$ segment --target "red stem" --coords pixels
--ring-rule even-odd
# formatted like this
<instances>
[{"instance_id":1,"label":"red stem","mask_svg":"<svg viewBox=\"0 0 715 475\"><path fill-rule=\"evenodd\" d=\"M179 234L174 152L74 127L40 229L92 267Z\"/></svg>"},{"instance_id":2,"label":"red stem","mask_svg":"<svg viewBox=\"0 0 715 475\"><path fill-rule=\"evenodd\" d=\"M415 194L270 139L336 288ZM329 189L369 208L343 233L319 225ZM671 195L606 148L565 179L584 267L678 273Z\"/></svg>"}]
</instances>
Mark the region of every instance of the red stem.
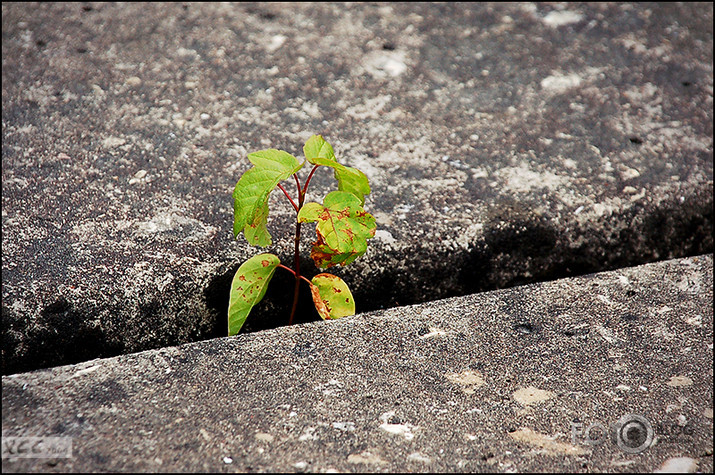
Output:
<instances>
[{"instance_id":1,"label":"red stem","mask_svg":"<svg viewBox=\"0 0 715 475\"><path fill-rule=\"evenodd\" d=\"M303 197L301 196L305 193L303 192L301 192L301 185L297 176L298 175L294 173L293 175L295 179L297 187L299 203L301 204L298 208L302 207Z\"/></svg>"},{"instance_id":2,"label":"red stem","mask_svg":"<svg viewBox=\"0 0 715 475\"><path fill-rule=\"evenodd\" d=\"M295 278L294 297L291 311L289 319L288 325L291 325L293 321L296 312L299 295L300 283L300 260L299 251L300 235L301 223L297 221L296 227L295 246L294 258Z\"/></svg>"},{"instance_id":3,"label":"red stem","mask_svg":"<svg viewBox=\"0 0 715 475\"><path fill-rule=\"evenodd\" d=\"M307 191L308 185L314 174L320 165L314 165L314 166L309 175L307 180L306 181L302 194L303 196L305 195Z\"/></svg>"},{"instance_id":4,"label":"red stem","mask_svg":"<svg viewBox=\"0 0 715 475\"><path fill-rule=\"evenodd\" d=\"M278 185L279 189L283 192L290 202L296 211L297 212L299 211L299 207L295 203L283 186L279 183Z\"/></svg>"},{"instance_id":5,"label":"red stem","mask_svg":"<svg viewBox=\"0 0 715 475\"><path fill-rule=\"evenodd\" d=\"M290 315L288 325L292 325L297 308L300 286L300 279L302 278L309 283L311 282L300 274L300 256L299 252L301 229L301 224L297 219L296 226L294 260L294 272L295 278L294 297ZM319 165L314 165L314 166L309 175L303 188L301 190L301 185L296 173L293 175L295 179L298 191L298 205L295 204L292 199L290 200L298 214L304 203L308 185ZM286 195L290 198L287 193L283 190Z\"/></svg>"},{"instance_id":6,"label":"red stem","mask_svg":"<svg viewBox=\"0 0 715 475\"><path fill-rule=\"evenodd\" d=\"M281 264L279 264L278 267L282 268L288 271L294 275L295 276L296 274L294 270ZM298 277L303 280L310 284L312 284L313 283L304 276L302 275Z\"/></svg>"}]
</instances>

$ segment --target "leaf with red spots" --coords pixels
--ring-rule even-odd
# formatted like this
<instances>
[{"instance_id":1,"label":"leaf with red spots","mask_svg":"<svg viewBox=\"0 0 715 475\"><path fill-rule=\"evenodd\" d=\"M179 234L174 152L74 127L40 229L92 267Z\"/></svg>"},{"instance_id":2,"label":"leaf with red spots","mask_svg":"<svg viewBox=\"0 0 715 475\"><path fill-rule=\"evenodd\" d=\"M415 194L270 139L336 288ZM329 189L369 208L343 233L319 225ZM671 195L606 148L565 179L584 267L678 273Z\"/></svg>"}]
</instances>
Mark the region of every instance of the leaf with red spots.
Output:
<instances>
[{"instance_id":1,"label":"leaf with red spots","mask_svg":"<svg viewBox=\"0 0 715 475\"><path fill-rule=\"evenodd\" d=\"M314 243L311 256L319 268L328 268L339 264L344 266L349 264L367 251L367 239L374 237L376 229L375 218L363 209L358 197L351 193L342 191L335 191L328 194L325 198L322 205L314 202L306 203L300 210L298 217L298 222L317 222L317 232L318 240Z\"/></svg>"},{"instance_id":2,"label":"leaf with red spots","mask_svg":"<svg viewBox=\"0 0 715 475\"><path fill-rule=\"evenodd\" d=\"M305 144L303 149L307 161L315 165L327 166L334 169L334 175L338 183L338 190L351 193L360 199L360 205L364 205L364 196L370 193L370 189L369 182L365 174L354 168L345 166L337 162L335 156L332 146L319 135L313 135Z\"/></svg>"},{"instance_id":3,"label":"leaf with red spots","mask_svg":"<svg viewBox=\"0 0 715 475\"><path fill-rule=\"evenodd\" d=\"M317 275L312 279L311 290L315 306L323 320L335 319L355 314L355 305L353 297L349 289L344 281L338 277L327 273L322 273Z\"/></svg>"},{"instance_id":4,"label":"leaf with red spots","mask_svg":"<svg viewBox=\"0 0 715 475\"><path fill-rule=\"evenodd\" d=\"M272 243L271 237L267 230L268 200L270 194L282 180L286 179L298 171L303 165L295 157L284 151L272 149L252 153L248 155L249 160L253 163L254 167L245 172L236 185L233 193L234 203L234 238L242 231L250 244L266 247Z\"/></svg>"},{"instance_id":5,"label":"leaf with red spots","mask_svg":"<svg viewBox=\"0 0 715 475\"><path fill-rule=\"evenodd\" d=\"M237 271L232 281L229 301L228 318L229 336L237 334L245 322L252 308L261 301L265 294L269 283L280 261L278 257L269 253L264 253L252 257L242 264Z\"/></svg>"}]
</instances>

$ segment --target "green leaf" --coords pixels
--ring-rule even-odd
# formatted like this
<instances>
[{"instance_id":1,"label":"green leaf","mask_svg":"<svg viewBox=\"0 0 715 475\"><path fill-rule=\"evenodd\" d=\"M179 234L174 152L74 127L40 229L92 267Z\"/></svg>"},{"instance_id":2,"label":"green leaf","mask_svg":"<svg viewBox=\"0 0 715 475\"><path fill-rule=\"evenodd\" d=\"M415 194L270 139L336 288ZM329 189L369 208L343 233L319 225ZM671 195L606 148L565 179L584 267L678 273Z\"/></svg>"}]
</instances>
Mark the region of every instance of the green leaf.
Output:
<instances>
[{"instance_id":1,"label":"green leaf","mask_svg":"<svg viewBox=\"0 0 715 475\"><path fill-rule=\"evenodd\" d=\"M315 164L314 159L317 158L322 158L334 161L336 160L332 146L319 135L313 135L308 140L303 147L304 155L309 162Z\"/></svg>"},{"instance_id":2,"label":"green leaf","mask_svg":"<svg viewBox=\"0 0 715 475\"><path fill-rule=\"evenodd\" d=\"M371 192L367 176L359 170L351 167L347 167L336 162L321 158L315 158L312 163L330 167L334 169L334 175L338 183L338 190L348 192L354 195L360 200L360 204L363 205L365 201L364 196Z\"/></svg>"},{"instance_id":3,"label":"green leaf","mask_svg":"<svg viewBox=\"0 0 715 475\"><path fill-rule=\"evenodd\" d=\"M264 253L252 257L242 264L237 271L232 281L229 301L228 316L228 322L229 336L237 334L245 322L253 306L260 302L265 294L269 283L280 261L278 257L269 253Z\"/></svg>"},{"instance_id":4,"label":"green leaf","mask_svg":"<svg viewBox=\"0 0 715 475\"><path fill-rule=\"evenodd\" d=\"M272 243L271 237L267 230L268 204L268 197L278 184L298 171L303 165L295 157L284 151L269 149L249 154L248 158L255 166L245 172L236 185L233 193L234 203L234 238L242 231L250 244L266 247Z\"/></svg>"},{"instance_id":5,"label":"green leaf","mask_svg":"<svg viewBox=\"0 0 715 475\"><path fill-rule=\"evenodd\" d=\"M375 218L364 210L358 197L349 192L341 191L333 191L326 196L322 205L314 202L306 203L300 210L298 217L298 222L317 222L316 232L318 238L311 251L311 256L318 267L323 268L328 268L339 264L344 266L349 264L367 251L367 239L374 237L376 229Z\"/></svg>"},{"instance_id":6,"label":"green leaf","mask_svg":"<svg viewBox=\"0 0 715 475\"><path fill-rule=\"evenodd\" d=\"M311 290L315 306L323 320L335 319L355 314L355 303L352 295L346 283L340 278L331 274L326 273L322 273L317 275L312 279Z\"/></svg>"},{"instance_id":7,"label":"green leaf","mask_svg":"<svg viewBox=\"0 0 715 475\"><path fill-rule=\"evenodd\" d=\"M315 165L327 166L334 169L334 175L338 183L338 190L352 193L360 199L360 204L364 206L364 196L371 192L368 179L366 175L360 171L354 168L345 166L337 162L334 153L332 146L319 135L313 135L306 143L304 147L304 153L307 161Z\"/></svg>"}]
</instances>

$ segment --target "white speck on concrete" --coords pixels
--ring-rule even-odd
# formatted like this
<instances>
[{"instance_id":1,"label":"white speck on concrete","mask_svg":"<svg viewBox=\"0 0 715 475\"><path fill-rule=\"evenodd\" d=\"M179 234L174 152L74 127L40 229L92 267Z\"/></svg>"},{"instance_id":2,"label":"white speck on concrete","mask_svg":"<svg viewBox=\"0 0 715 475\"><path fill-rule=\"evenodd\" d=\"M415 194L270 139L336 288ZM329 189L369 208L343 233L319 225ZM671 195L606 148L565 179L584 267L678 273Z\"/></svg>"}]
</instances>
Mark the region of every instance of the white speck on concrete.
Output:
<instances>
[{"instance_id":1,"label":"white speck on concrete","mask_svg":"<svg viewBox=\"0 0 715 475\"><path fill-rule=\"evenodd\" d=\"M640 176L640 172L637 169L624 166L623 166L620 171L621 179L625 181L626 180L628 180L636 178Z\"/></svg>"},{"instance_id":2,"label":"white speck on concrete","mask_svg":"<svg viewBox=\"0 0 715 475\"><path fill-rule=\"evenodd\" d=\"M426 339L433 338L439 336L443 336L447 334L448 333L444 331L437 328L434 328L430 327L429 329L429 333L419 336L419 339Z\"/></svg>"},{"instance_id":3,"label":"white speck on concrete","mask_svg":"<svg viewBox=\"0 0 715 475\"><path fill-rule=\"evenodd\" d=\"M314 427L307 427L304 431L302 435L298 438L299 441L318 440L318 438L315 434L316 428Z\"/></svg>"},{"instance_id":4,"label":"white speck on concrete","mask_svg":"<svg viewBox=\"0 0 715 475\"><path fill-rule=\"evenodd\" d=\"M392 96L388 94L366 99L363 103L356 104L348 108L345 113L350 116L360 120L369 119L377 119L385 114L383 111L386 106L392 101Z\"/></svg>"},{"instance_id":5,"label":"white speck on concrete","mask_svg":"<svg viewBox=\"0 0 715 475\"><path fill-rule=\"evenodd\" d=\"M177 57L178 56L183 57L185 58L198 56L198 54L195 50L182 47L181 47L176 50Z\"/></svg>"},{"instance_id":6,"label":"white speck on concrete","mask_svg":"<svg viewBox=\"0 0 715 475\"><path fill-rule=\"evenodd\" d=\"M403 220L406 219L407 213L409 213L414 207L414 205L408 204L400 204L394 208L394 210L397 214L398 218Z\"/></svg>"},{"instance_id":7,"label":"white speck on concrete","mask_svg":"<svg viewBox=\"0 0 715 475\"><path fill-rule=\"evenodd\" d=\"M655 473L692 473L697 471L698 465L697 461L688 457L673 457L665 461L660 468L655 471Z\"/></svg>"},{"instance_id":8,"label":"white speck on concrete","mask_svg":"<svg viewBox=\"0 0 715 475\"><path fill-rule=\"evenodd\" d=\"M337 396L341 391L344 385L339 381L334 379L330 379L327 383L316 386L313 389L317 391L321 391L323 395L330 396Z\"/></svg>"},{"instance_id":9,"label":"white speck on concrete","mask_svg":"<svg viewBox=\"0 0 715 475\"><path fill-rule=\"evenodd\" d=\"M377 239L386 243L391 244L397 241L395 239L393 236L389 231L380 229L375 232L375 239Z\"/></svg>"},{"instance_id":10,"label":"white speck on concrete","mask_svg":"<svg viewBox=\"0 0 715 475\"><path fill-rule=\"evenodd\" d=\"M420 462L421 463L429 464L433 461L430 458L425 455L418 452L413 452L407 457L408 461Z\"/></svg>"},{"instance_id":11,"label":"white speck on concrete","mask_svg":"<svg viewBox=\"0 0 715 475\"><path fill-rule=\"evenodd\" d=\"M87 368L78 371L73 374L72 377L75 377L91 373L101 368L101 365L94 365Z\"/></svg>"},{"instance_id":12,"label":"white speck on concrete","mask_svg":"<svg viewBox=\"0 0 715 475\"><path fill-rule=\"evenodd\" d=\"M364 451L358 454L350 454L347 459L348 463L355 464L370 464L385 465L388 463L377 455L372 453L371 451Z\"/></svg>"},{"instance_id":13,"label":"white speck on concrete","mask_svg":"<svg viewBox=\"0 0 715 475\"><path fill-rule=\"evenodd\" d=\"M332 425L333 428L344 431L354 431L355 429L355 423L353 422L333 422Z\"/></svg>"},{"instance_id":14,"label":"white speck on concrete","mask_svg":"<svg viewBox=\"0 0 715 475\"><path fill-rule=\"evenodd\" d=\"M395 411L390 411L382 414L380 417L382 423L379 428L389 433L402 436L407 440L412 440L414 436L413 430L417 430L419 427L406 423L405 424L399 423L390 423L389 420L395 416Z\"/></svg>"},{"instance_id":15,"label":"white speck on concrete","mask_svg":"<svg viewBox=\"0 0 715 475\"><path fill-rule=\"evenodd\" d=\"M215 228L195 219L182 216L173 211L163 210L165 211L158 211L150 220L133 223L136 228L136 233L139 234L155 236L163 233L174 232L180 232L185 235L183 239L187 241L197 241L204 240L210 235L217 231ZM121 228L123 224L118 222L116 227Z\"/></svg>"},{"instance_id":16,"label":"white speck on concrete","mask_svg":"<svg viewBox=\"0 0 715 475\"><path fill-rule=\"evenodd\" d=\"M103 140L102 143L102 147L106 149L115 148L125 144L126 142L127 141L123 138L119 137L115 137L111 136L113 137L108 137Z\"/></svg>"},{"instance_id":17,"label":"white speck on concrete","mask_svg":"<svg viewBox=\"0 0 715 475\"><path fill-rule=\"evenodd\" d=\"M257 440L269 443L273 442L274 438L271 434L260 432L259 432L254 435Z\"/></svg>"},{"instance_id":18,"label":"white speck on concrete","mask_svg":"<svg viewBox=\"0 0 715 475\"><path fill-rule=\"evenodd\" d=\"M568 10L562 11L550 11L547 15L543 17L542 21L549 27L555 28L562 26L579 22L583 19L583 15L577 12Z\"/></svg>"},{"instance_id":19,"label":"white speck on concrete","mask_svg":"<svg viewBox=\"0 0 715 475\"><path fill-rule=\"evenodd\" d=\"M543 450L546 455L583 455L586 451L580 447L573 445L557 441L555 437L548 436L534 431L532 429L524 427L514 432L509 434L514 440L527 443Z\"/></svg>"},{"instance_id":20,"label":"white speck on concrete","mask_svg":"<svg viewBox=\"0 0 715 475\"><path fill-rule=\"evenodd\" d=\"M287 39L284 35L279 34L272 37L269 43L266 48L268 52L274 52L278 50L284 44Z\"/></svg>"},{"instance_id":21,"label":"white speck on concrete","mask_svg":"<svg viewBox=\"0 0 715 475\"><path fill-rule=\"evenodd\" d=\"M692 379L686 376L682 375L678 375L676 376L672 376L666 384L672 387L678 387L691 386L693 383Z\"/></svg>"},{"instance_id":22,"label":"white speck on concrete","mask_svg":"<svg viewBox=\"0 0 715 475\"><path fill-rule=\"evenodd\" d=\"M531 386L527 388L521 388L513 393L513 398L520 404L524 406L529 406L529 405L545 401L554 397L554 393L549 391L543 390Z\"/></svg>"},{"instance_id":23,"label":"white speck on concrete","mask_svg":"<svg viewBox=\"0 0 715 475\"><path fill-rule=\"evenodd\" d=\"M696 315L685 318L685 322L686 324L698 327L702 327L702 315Z\"/></svg>"},{"instance_id":24,"label":"white speck on concrete","mask_svg":"<svg viewBox=\"0 0 715 475\"><path fill-rule=\"evenodd\" d=\"M363 63L367 72L377 78L397 77L404 73L407 69L405 61L404 53L399 51L374 51L367 54Z\"/></svg>"},{"instance_id":25,"label":"white speck on concrete","mask_svg":"<svg viewBox=\"0 0 715 475\"><path fill-rule=\"evenodd\" d=\"M129 184L135 184L140 182L146 177L148 172L147 171L142 169L136 172L133 177L129 180Z\"/></svg>"},{"instance_id":26,"label":"white speck on concrete","mask_svg":"<svg viewBox=\"0 0 715 475\"><path fill-rule=\"evenodd\" d=\"M460 386L463 392L469 395L474 394L477 388L484 386L486 383L482 374L477 371L471 370L460 373L447 373L445 376L448 380Z\"/></svg>"},{"instance_id":27,"label":"white speck on concrete","mask_svg":"<svg viewBox=\"0 0 715 475\"><path fill-rule=\"evenodd\" d=\"M617 340L617 338L614 333L610 330L600 325L596 327L596 330L603 339L607 342L611 344L615 343Z\"/></svg>"},{"instance_id":28,"label":"white speck on concrete","mask_svg":"<svg viewBox=\"0 0 715 475\"><path fill-rule=\"evenodd\" d=\"M572 74L564 75L560 73L555 73L543 79L540 84L542 89L556 93L562 93L567 91L572 88L577 87L581 84L581 78L576 74Z\"/></svg>"},{"instance_id":29,"label":"white speck on concrete","mask_svg":"<svg viewBox=\"0 0 715 475\"><path fill-rule=\"evenodd\" d=\"M517 167L506 167L497 171L494 175L499 178L506 181L506 186L510 191L525 192L540 188L546 188L550 190L556 190L570 185L571 178L563 175L557 175L547 171L541 172L531 169L527 163L522 163Z\"/></svg>"}]
</instances>

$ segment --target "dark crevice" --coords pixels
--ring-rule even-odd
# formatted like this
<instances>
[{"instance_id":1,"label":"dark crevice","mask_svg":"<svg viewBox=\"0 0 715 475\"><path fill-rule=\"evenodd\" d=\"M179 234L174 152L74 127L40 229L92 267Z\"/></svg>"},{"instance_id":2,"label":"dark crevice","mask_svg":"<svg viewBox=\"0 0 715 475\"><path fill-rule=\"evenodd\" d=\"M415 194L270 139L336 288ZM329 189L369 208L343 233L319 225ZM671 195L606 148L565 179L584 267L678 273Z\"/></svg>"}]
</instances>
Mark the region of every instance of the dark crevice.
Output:
<instances>
[{"instance_id":1,"label":"dark crevice","mask_svg":"<svg viewBox=\"0 0 715 475\"><path fill-rule=\"evenodd\" d=\"M675 258L713 253L713 218L712 201L704 200L696 194L682 202L673 199L647 214L640 208L631 208L611 217L601 226L596 224L582 230L584 244L574 247L570 242L576 236L565 236L545 218L518 214L512 217L495 214L485 230L483 240L474 244L472 250L442 255L431 254L431 249L392 253L380 261L385 263L400 262L402 270L387 265L347 281L356 302L357 314L446 298L607 271ZM286 326L288 318L294 281L292 275L278 269L263 301L252 310L242 332L250 332ZM207 304L220 316L210 337L225 336L230 283L237 265L216 277L206 292ZM306 284L302 289L297 323L321 320L313 306ZM310 277L320 272L309 259L300 261L305 276ZM519 321L519 329L534 329L533 324ZM630 223L620 230L608 223ZM304 254L309 247L307 242L303 244Z\"/></svg>"},{"instance_id":2,"label":"dark crevice","mask_svg":"<svg viewBox=\"0 0 715 475\"><path fill-rule=\"evenodd\" d=\"M240 333L247 333L286 326L289 318L295 281L294 276L287 271L278 268L273 276L262 301L253 308ZM227 336L227 316L231 281L239 265L238 263L213 279L204 293L207 305L211 309L219 316L207 337L210 338ZM307 283L301 282L299 302L294 324L321 320L312 303L312 297ZM301 270L309 278L319 272L311 261L301 259ZM282 258L281 262L289 262L288 258Z\"/></svg>"}]
</instances>

